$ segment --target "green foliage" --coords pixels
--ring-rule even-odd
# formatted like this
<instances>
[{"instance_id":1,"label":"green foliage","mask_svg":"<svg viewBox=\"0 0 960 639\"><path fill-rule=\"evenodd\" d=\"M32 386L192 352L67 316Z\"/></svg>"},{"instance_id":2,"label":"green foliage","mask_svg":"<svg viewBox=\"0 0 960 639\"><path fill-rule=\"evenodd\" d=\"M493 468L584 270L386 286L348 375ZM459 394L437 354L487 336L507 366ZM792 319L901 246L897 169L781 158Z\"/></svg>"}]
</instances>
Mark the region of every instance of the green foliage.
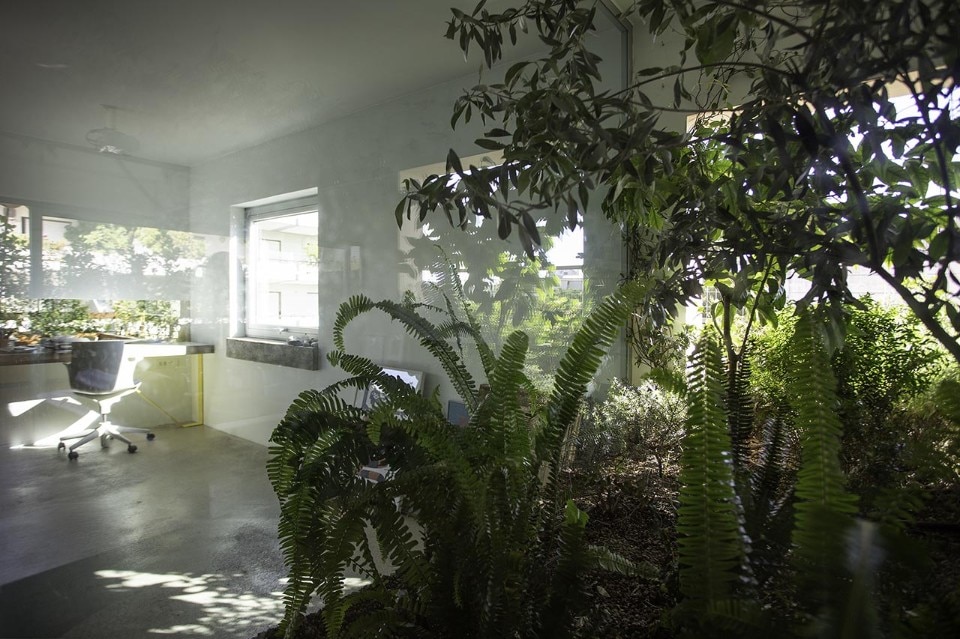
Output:
<instances>
[{"instance_id":1,"label":"green foliage","mask_svg":"<svg viewBox=\"0 0 960 639\"><path fill-rule=\"evenodd\" d=\"M203 239L193 233L144 227L129 227L120 225L75 220L64 227L64 241L60 243L44 242L44 261L60 263L58 269L45 269L46 285L66 295L77 285L89 286L95 281L106 298L124 296L120 293L132 286L145 297L158 298L171 297L170 293L185 290L185 281L204 257L205 249Z\"/></svg>"},{"instance_id":2,"label":"green foliage","mask_svg":"<svg viewBox=\"0 0 960 639\"><path fill-rule=\"evenodd\" d=\"M4 274L0 280L0 313L8 310L19 305L17 300L26 297L29 271L29 256L26 236L18 234L15 225L6 214L0 216L0 273Z\"/></svg>"},{"instance_id":3,"label":"green foliage","mask_svg":"<svg viewBox=\"0 0 960 639\"><path fill-rule=\"evenodd\" d=\"M689 418L682 459L679 517L680 583L685 599L671 616L676 625L695 636L762 636L774 628L791 636L859 637L880 636L882 619L877 592L880 566L886 556L894 557L896 565L909 555L909 546L888 522L856 521L857 499L845 489L847 480L840 463L842 425L837 411L839 401L821 326L805 313L795 323L792 340L792 356L785 367L793 414L758 412L746 454L738 460L730 433L739 421L731 416L739 409L730 399L718 342L708 334L702 337L692 362L688 395ZM765 588L773 587L789 598L773 606L759 607L761 599L751 585L757 576ZM895 498L901 500L902 518L918 508L908 492L900 491L887 501L893 515ZM794 432L800 436L801 460L794 478L788 453ZM778 534L774 527L785 529L791 543L778 545L765 538ZM744 531L760 541L759 550ZM883 614L900 615L895 606ZM784 513L794 518L784 526Z\"/></svg>"},{"instance_id":4,"label":"green foliage","mask_svg":"<svg viewBox=\"0 0 960 639\"><path fill-rule=\"evenodd\" d=\"M807 315L797 322L794 340L798 361L789 382L796 394L797 427L801 434L802 462L797 475L794 535L795 558L802 595L818 607L835 603L844 574L845 534L852 524L852 516L856 511L856 501L844 488L845 479L839 463L840 439L842 428L837 412L836 382L830 371L828 355L815 325Z\"/></svg>"},{"instance_id":5,"label":"green foliage","mask_svg":"<svg viewBox=\"0 0 960 639\"><path fill-rule=\"evenodd\" d=\"M642 291L630 284L595 307L559 365L549 398L539 399L523 373L529 339L520 331L510 334L497 355L483 341L478 326L464 304L455 272L450 282L464 310L456 313L449 298L442 306L354 297L341 306L334 328L335 349L327 357L348 376L323 390L302 392L273 433L267 472L281 502L280 542L291 577L285 592L284 630L289 638L295 636L298 621L311 598L320 598L328 636L561 637L574 633L573 619L583 611L583 572L594 567L633 573L638 569L616 555L588 544L583 533L588 517L571 502L560 478L565 442L578 415L587 384ZM387 376L376 363L346 351L346 328L358 317L377 309L401 324L436 359L470 412L470 426L458 429L447 423L437 399L422 396L398 379ZM358 478L357 471L383 442L394 476L376 485ZM384 400L369 410L345 404L340 393L375 385L383 391ZM467 343L477 348L488 384L478 385L464 363ZM358 592L347 592L342 580L348 568L368 578L372 584Z\"/></svg>"},{"instance_id":6,"label":"green foliage","mask_svg":"<svg viewBox=\"0 0 960 639\"><path fill-rule=\"evenodd\" d=\"M501 60L506 42L516 43L518 31L534 30L548 52L512 65L502 77L477 84L455 104L452 125L479 119L486 129L477 146L502 151L505 162L495 167L463 167L455 150L448 153L447 171L460 179L440 177L412 183L395 216L423 222L438 209L459 229L475 220L494 220L500 238L516 233L530 256L540 242L536 222L545 213L576 227L593 199L603 198L604 212L624 229L630 251L629 277L648 283L637 317L649 336L670 323L679 305L702 294L705 282L717 290L727 374L720 355L699 351L691 390L690 431L683 459L681 584L700 634L743 635L739 622L757 620L751 599L735 596L753 580L751 555L737 550L740 514L768 522L750 529L771 531L773 519L793 525L793 546L783 546L798 577L781 576L799 591L794 608L770 608L773 627L821 636L869 636L877 630L875 583L879 538L872 523L852 524L855 501L846 491L844 444L863 430L859 423L845 434L841 417L863 421L889 404L881 389L859 388L865 401L841 407L821 331L827 332L831 349L842 344L845 305L854 301L846 276L850 267L865 267L890 285L932 336L960 362L960 311L955 264L960 256L957 183L960 179L956 34L960 28L960 5L950 0L698 2L694 0L636 0L625 12L657 38L679 35L677 56L639 72L622 92L601 90L598 57L589 50L598 6L575 0L530 0L496 13L480 2L471 14L454 9L447 35L465 52L478 46L488 68ZM816 308L828 322L816 327L802 319L777 372L760 371L758 383L769 388L766 405L750 405L749 362L733 340L734 313L750 308L749 321L774 321L784 303L783 282L794 273L812 285L799 307ZM703 113L690 132L660 122L664 113ZM911 510L910 495L901 491L883 500L893 514ZM851 376L839 375L843 394L854 391L860 371L846 367ZM706 553L714 525L720 532L718 554ZM792 490L796 446L802 448L795 495ZM890 97L896 82L906 91L905 104Z\"/></svg>"},{"instance_id":7,"label":"green foliage","mask_svg":"<svg viewBox=\"0 0 960 639\"><path fill-rule=\"evenodd\" d=\"M706 332L700 339L693 356L689 380L687 432L683 440L680 501L677 529L680 534L679 549L681 591L704 617L714 607L726 604L733 596L740 566L745 552L738 519L732 462L730 456L731 445L723 402L723 373L719 345L714 337Z\"/></svg>"},{"instance_id":8,"label":"green foliage","mask_svg":"<svg viewBox=\"0 0 960 639\"><path fill-rule=\"evenodd\" d=\"M543 228L542 245L536 259L508 248L488 226L449 229L444 227L436 229L426 225L421 236L407 239L410 247L404 254L405 264L417 274L426 271L442 277L446 260L454 262L459 270L464 296L470 301L472 314L492 348L499 348L511 331L520 330L530 336L530 349L526 373L542 392L547 392L552 381L552 374L593 303L592 297L586 291L561 290L555 265L548 263L546 252L552 245L551 229Z\"/></svg>"},{"instance_id":9,"label":"green foliage","mask_svg":"<svg viewBox=\"0 0 960 639\"><path fill-rule=\"evenodd\" d=\"M627 337L637 365L655 371L675 371L683 368L686 358L686 352L693 339L692 331L686 326L666 325L657 325L648 314L637 313L630 325Z\"/></svg>"},{"instance_id":10,"label":"green foliage","mask_svg":"<svg viewBox=\"0 0 960 639\"><path fill-rule=\"evenodd\" d=\"M656 38L677 33L682 44L655 67L641 69L622 92L604 91L600 82L598 56L589 49L598 7L578 0L531 0L495 13L480 2L471 14L455 10L446 35L465 53L477 46L488 68L501 61L507 41L515 44L518 31L532 30L548 48L544 56L515 63L499 78L478 84L456 101L452 124L478 119L487 127L477 146L502 151L504 162L496 167L463 167L455 151L448 155L447 172L459 175L457 182L439 176L415 183L396 210L398 224L406 217L422 221L439 209L459 229L480 218L494 220L500 238L515 232L530 255L540 240L535 221L546 211L574 228L594 197L602 197L606 214L623 225L631 244L631 274L663 273L648 300L652 319L664 323L679 303L699 294L704 280L721 283L733 304L742 304L744 291L753 289L759 314L773 314L785 276L792 271L812 283L804 304L829 301L835 321L851 295L845 273L850 266L865 266L889 284L938 341L960 362L960 306L952 291L957 279L951 267L960 257L957 186L960 182L957 72L960 66L954 38L960 27L960 6L952 0L854 0L824 3L817 0L701 3L694 0L635 0L625 12ZM660 122L673 112L704 114L689 133ZM894 82L906 90L906 106L892 98Z\"/></svg>"},{"instance_id":11,"label":"green foliage","mask_svg":"<svg viewBox=\"0 0 960 639\"><path fill-rule=\"evenodd\" d=\"M880 497L902 487L911 489L912 498L922 503L930 494L921 487L943 485L955 485L960 483L960 401L960 373L955 366L942 371L927 389L906 404L895 409L886 430L900 434L899 446L889 444L890 435L884 432L881 451L893 451L891 465L895 473L876 482L881 490L874 510L881 510L889 504ZM912 517L900 516L900 522L912 523ZM912 508L915 513L920 508Z\"/></svg>"},{"instance_id":12,"label":"green foliage","mask_svg":"<svg viewBox=\"0 0 960 639\"><path fill-rule=\"evenodd\" d=\"M635 387L626 385L615 379L602 402L592 405L577 432L576 459L577 466L584 469L619 458L647 461L652 457L656 463L658 474L663 479L666 469L679 461L680 441L683 435L686 415L684 398L665 390L652 381L646 381Z\"/></svg>"},{"instance_id":13,"label":"green foliage","mask_svg":"<svg viewBox=\"0 0 960 639\"><path fill-rule=\"evenodd\" d=\"M173 338L177 336L180 319L178 304L174 302L162 300L120 300L113 303L113 322L122 334L145 337Z\"/></svg>"},{"instance_id":14,"label":"green foliage","mask_svg":"<svg viewBox=\"0 0 960 639\"><path fill-rule=\"evenodd\" d=\"M94 331L94 329L88 306L85 301L70 299L43 299L37 301L35 310L28 313L31 331L39 335L52 336Z\"/></svg>"},{"instance_id":15,"label":"green foliage","mask_svg":"<svg viewBox=\"0 0 960 639\"><path fill-rule=\"evenodd\" d=\"M942 416L927 396L944 364L945 355L914 318L895 308L886 308L865 298L860 307L848 310L844 330L844 344L829 359L830 369L837 381L837 412L843 426L840 459L851 489L864 498L864 507L870 511L875 495L904 480L904 473L928 464L936 456L932 450L921 452L945 433ZM768 412L777 412L794 424L796 407L787 372L797 365L799 355L794 338L796 316L783 312L778 326L761 329L755 336L751 358L754 371L751 380L752 391Z\"/></svg>"},{"instance_id":16,"label":"green foliage","mask_svg":"<svg viewBox=\"0 0 960 639\"><path fill-rule=\"evenodd\" d=\"M111 303L113 311L105 313L94 313L90 311L91 303L87 300L47 298L29 301L23 314L29 322L29 333L45 336L51 336L103 332L142 337L175 337L181 320L177 302L148 300L118 300Z\"/></svg>"}]
</instances>

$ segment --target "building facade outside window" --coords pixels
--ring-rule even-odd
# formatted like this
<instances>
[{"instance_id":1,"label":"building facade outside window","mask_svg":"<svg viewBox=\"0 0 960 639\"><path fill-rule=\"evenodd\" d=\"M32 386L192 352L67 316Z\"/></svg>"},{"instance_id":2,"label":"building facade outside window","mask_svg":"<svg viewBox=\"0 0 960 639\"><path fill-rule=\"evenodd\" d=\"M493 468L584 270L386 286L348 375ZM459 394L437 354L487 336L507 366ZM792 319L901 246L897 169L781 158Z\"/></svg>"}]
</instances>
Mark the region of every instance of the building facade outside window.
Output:
<instances>
[{"instance_id":1,"label":"building facade outside window","mask_svg":"<svg viewBox=\"0 0 960 639\"><path fill-rule=\"evenodd\" d=\"M288 334L316 336L319 320L318 292L320 252L318 247L319 219L315 198L304 198L246 209L246 265L245 298L246 336L282 339Z\"/></svg>"}]
</instances>

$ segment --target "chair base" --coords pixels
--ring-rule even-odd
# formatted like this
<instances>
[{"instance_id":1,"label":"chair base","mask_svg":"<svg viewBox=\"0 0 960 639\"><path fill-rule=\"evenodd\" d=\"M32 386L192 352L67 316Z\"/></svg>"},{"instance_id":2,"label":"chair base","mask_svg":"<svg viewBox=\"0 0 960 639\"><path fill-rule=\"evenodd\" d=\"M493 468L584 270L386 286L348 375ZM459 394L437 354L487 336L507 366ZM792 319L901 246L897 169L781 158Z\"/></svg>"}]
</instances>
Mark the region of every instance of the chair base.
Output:
<instances>
[{"instance_id":1,"label":"chair base","mask_svg":"<svg viewBox=\"0 0 960 639\"><path fill-rule=\"evenodd\" d=\"M148 441L152 441L156 436L146 428L122 426L105 421L100 424L96 429L89 429L73 435L61 437L58 447L58 452L67 448L65 441L76 439L80 440L68 446L68 459L73 460L77 459L79 455L75 449L99 437L102 447L107 447L109 439L117 439L127 444L128 453L135 453L138 448L130 439L123 435L123 433L138 433L145 434Z\"/></svg>"}]
</instances>

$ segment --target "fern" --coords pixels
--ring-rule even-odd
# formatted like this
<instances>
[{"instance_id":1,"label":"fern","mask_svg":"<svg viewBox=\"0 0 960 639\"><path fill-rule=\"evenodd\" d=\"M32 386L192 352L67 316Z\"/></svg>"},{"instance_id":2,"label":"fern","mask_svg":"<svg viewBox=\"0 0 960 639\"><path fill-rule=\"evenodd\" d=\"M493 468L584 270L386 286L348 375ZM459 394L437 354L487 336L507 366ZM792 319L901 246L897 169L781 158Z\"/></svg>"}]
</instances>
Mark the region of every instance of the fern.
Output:
<instances>
[{"instance_id":1,"label":"fern","mask_svg":"<svg viewBox=\"0 0 960 639\"><path fill-rule=\"evenodd\" d=\"M339 352L344 350L344 331L349 322L361 314L377 308L386 313L394 320L400 322L408 333L419 339L420 343L435 357L443 368L457 393L467 404L469 410L476 406L476 389L472 378L464 363L453 348L427 319L417 313L416 305L409 305L386 300L375 302L362 295L352 297L341 306L333 330L334 343ZM474 329L465 323L462 330L470 332ZM482 342L481 336L475 334L476 341ZM330 361L336 365L335 359Z\"/></svg>"},{"instance_id":2,"label":"fern","mask_svg":"<svg viewBox=\"0 0 960 639\"><path fill-rule=\"evenodd\" d=\"M680 501L678 520L681 592L702 612L732 596L744 552L740 535L730 453L731 445L723 403L723 373L719 343L706 332L700 339L693 357L688 387L689 410L686 435L683 442Z\"/></svg>"},{"instance_id":3,"label":"fern","mask_svg":"<svg viewBox=\"0 0 960 639\"><path fill-rule=\"evenodd\" d=\"M646 288L642 283L634 281L625 284L615 293L600 303L584 321L582 327L576 334L570 347L559 363L550 400L550 410L546 426L538 435L537 446L539 456L546 462L553 464L549 469L550 473L555 472L555 462L559 459L563 440L569 430L576 422L587 385L593 378L602 363L602 359L634 309L646 293Z\"/></svg>"},{"instance_id":4,"label":"fern","mask_svg":"<svg viewBox=\"0 0 960 639\"><path fill-rule=\"evenodd\" d=\"M509 336L496 356L483 341L468 308L456 309L452 300L464 301L455 284L455 298L444 296L439 304L379 301L356 295L342 305L333 329L336 348L327 358L349 376L325 389L306 391L293 402L273 435L267 473L281 501L280 545L290 573L282 627L290 638L312 596L321 599L327 635L333 638L397 632L420 636L491 636L562 637L571 632L573 619L583 611L583 572L596 567L637 574L637 568L623 558L585 543L586 516L568 501L563 483L555 481L565 438L575 423L585 389L642 291L629 284L597 308L578 333L560 367L552 395L543 406L523 372L529 339L519 331ZM381 311L397 322L436 358L470 411L470 428L451 428L437 399L420 395L367 358L347 352L345 335L350 322L370 311ZM357 477L357 470L383 441L390 441L386 458L397 474L387 482L373 485ZM349 389L364 389L376 384L386 399L367 411L347 405L338 395ZM489 384L478 386L464 362L471 344L478 350ZM349 568L367 576L374 582L361 592L346 592L342 579ZM379 553L395 572L387 579L375 558ZM358 618L350 611L360 604L372 607Z\"/></svg>"},{"instance_id":5,"label":"fern","mask_svg":"<svg viewBox=\"0 0 960 639\"><path fill-rule=\"evenodd\" d=\"M796 500L793 542L800 586L809 603L814 609L837 599L846 576L843 570L846 546L845 537L853 522L856 505L854 497L846 492L839 459L841 424L836 412L836 386L826 349L811 317L805 314L796 324L794 339L797 356L791 382L796 394L793 402L797 413L796 425L802 436L802 458L795 489Z\"/></svg>"},{"instance_id":6,"label":"fern","mask_svg":"<svg viewBox=\"0 0 960 639\"><path fill-rule=\"evenodd\" d=\"M728 375L728 381L726 393L727 414L733 454L733 461L735 468L738 472L747 470L751 460L750 440L752 435L754 420L754 414L749 385L751 367L747 347L743 347L731 375Z\"/></svg>"},{"instance_id":7,"label":"fern","mask_svg":"<svg viewBox=\"0 0 960 639\"><path fill-rule=\"evenodd\" d=\"M799 452L798 436L793 425L787 420L779 408L774 414L759 418L758 434L754 456L744 486L738 485L738 492L743 500L745 528L751 540L750 562L759 584L765 584L774 576L785 568L785 560L789 551L793 520L792 502L793 496L793 485Z\"/></svg>"}]
</instances>

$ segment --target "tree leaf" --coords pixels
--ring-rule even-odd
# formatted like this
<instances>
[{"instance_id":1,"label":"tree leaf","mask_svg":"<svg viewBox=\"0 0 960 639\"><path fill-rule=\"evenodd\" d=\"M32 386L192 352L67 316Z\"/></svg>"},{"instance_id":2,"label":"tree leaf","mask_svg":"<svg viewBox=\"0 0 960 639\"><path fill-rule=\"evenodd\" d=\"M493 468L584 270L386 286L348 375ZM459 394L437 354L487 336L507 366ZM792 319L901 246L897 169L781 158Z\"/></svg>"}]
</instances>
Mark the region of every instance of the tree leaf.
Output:
<instances>
[{"instance_id":1,"label":"tree leaf","mask_svg":"<svg viewBox=\"0 0 960 639\"><path fill-rule=\"evenodd\" d=\"M454 172L462 177L463 173L463 169L459 158L455 151L451 148L448 153L446 164L446 172L449 173Z\"/></svg>"},{"instance_id":2,"label":"tree leaf","mask_svg":"<svg viewBox=\"0 0 960 639\"><path fill-rule=\"evenodd\" d=\"M498 235L500 239L505 239L509 237L512 227L512 221L508 215L502 212L498 216Z\"/></svg>"},{"instance_id":3,"label":"tree leaf","mask_svg":"<svg viewBox=\"0 0 960 639\"><path fill-rule=\"evenodd\" d=\"M483 149L497 151L502 150L507 146L503 143L498 141L492 140L485 138L480 138L475 140L475 144Z\"/></svg>"}]
</instances>

